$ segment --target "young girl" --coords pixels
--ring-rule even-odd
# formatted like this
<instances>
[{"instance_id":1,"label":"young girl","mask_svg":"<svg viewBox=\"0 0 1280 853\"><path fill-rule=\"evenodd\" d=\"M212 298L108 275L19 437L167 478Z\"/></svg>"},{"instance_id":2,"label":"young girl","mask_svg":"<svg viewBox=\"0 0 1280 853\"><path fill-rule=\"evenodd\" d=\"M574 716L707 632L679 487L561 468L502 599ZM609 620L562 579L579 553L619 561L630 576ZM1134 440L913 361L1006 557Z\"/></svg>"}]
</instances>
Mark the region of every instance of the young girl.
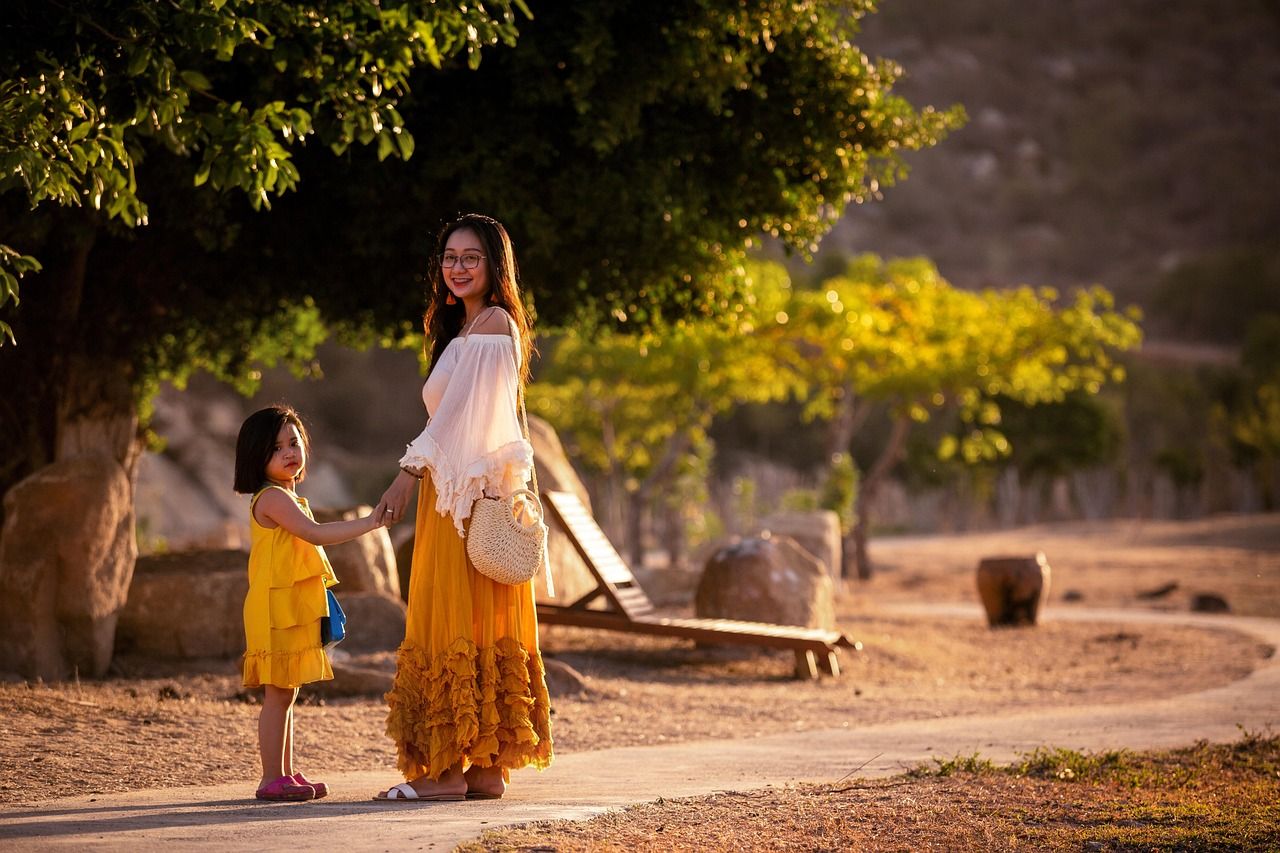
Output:
<instances>
[{"instance_id":1,"label":"young girl","mask_svg":"<svg viewBox=\"0 0 1280 853\"><path fill-rule=\"evenodd\" d=\"M304 479L309 447L309 436L297 413L288 406L272 406L255 412L244 421L237 440L234 489L252 495L249 588L243 609L247 649L243 659L243 685L266 687L257 730L263 773L255 796L265 800L308 800L326 796L329 787L293 771L293 706L301 684L333 678L330 662L321 644L320 619L328 614L326 588L338 582L321 546L350 540L380 526L371 515L352 520L320 524L315 522L306 500L295 493L295 485Z\"/></svg>"}]
</instances>

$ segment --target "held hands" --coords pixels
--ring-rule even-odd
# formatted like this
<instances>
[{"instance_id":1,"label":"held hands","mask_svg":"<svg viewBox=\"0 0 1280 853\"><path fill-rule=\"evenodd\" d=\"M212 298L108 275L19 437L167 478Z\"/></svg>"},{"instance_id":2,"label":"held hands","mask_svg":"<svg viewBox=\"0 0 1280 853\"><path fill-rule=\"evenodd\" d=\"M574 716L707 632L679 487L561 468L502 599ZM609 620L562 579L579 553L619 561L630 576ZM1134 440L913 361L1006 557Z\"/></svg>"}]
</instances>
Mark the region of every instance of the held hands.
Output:
<instances>
[{"instance_id":1,"label":"held hands","mask_svg":"<svg viewBox=\"0 0 1280 853\"><path fill-rule=\"evenodd\" d=\"M388 526L401 521L418 485L418 478L403 469L384 493L378 505L373 512L373 518L377 524Z\"/></svg>"}]
</instances>

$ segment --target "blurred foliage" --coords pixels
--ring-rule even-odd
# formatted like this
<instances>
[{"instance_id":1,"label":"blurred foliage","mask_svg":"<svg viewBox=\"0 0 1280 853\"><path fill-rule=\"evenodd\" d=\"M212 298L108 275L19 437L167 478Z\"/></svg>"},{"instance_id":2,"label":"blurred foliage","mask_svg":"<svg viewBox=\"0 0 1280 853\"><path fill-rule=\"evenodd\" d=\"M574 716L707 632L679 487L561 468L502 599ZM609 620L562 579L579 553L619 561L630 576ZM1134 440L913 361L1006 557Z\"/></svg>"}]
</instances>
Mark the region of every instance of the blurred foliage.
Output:
<instances>
[{"instance_id":1,"label":"blurred foliage","mask_svg":"<svg viewBox=\"0 0 1280 853\"><path fill-rule=\"evenodd\" d=\"M0 30L0 193L18 192L32 208L45 203L89 209L128 226L146 226L150 210L139 189L138 171L146 159L165 153L188 161L185 182L244 193L254 210L271 206L271 198L296 188L300 176L292 155L310 137L340 155L352 144L377 145L379 159L412 155L414 143L397 108L415 66L438 66L459 53L476 66L482 46L514 42L516 11L525 9L522 0L500 0L484 5L382 4L374 0L331 2L252 2L248 0L172 0L162 3L121 0L68 4L10 0ZM29 258L0 245L0 306L17 299L17 277L34 270Z\"/></svg>"},{"instance_id":2,"label":"blurred foliage","mask_svg":"<svg viewBox=\"0 0 1280 853\"><path fill-rule=\"evenodd\" d=\"M623 331L615 328L569 329L554 339L553 357L545 359L537 382L530 387L529 408L558 428L568 451L585 467L635 492L655 479L667 481L683 461L704 447L713 417L740 405L783 399L797 392L797 376L780 363L780 312L791 287L785 273L777 265L754 265L742 274L750 290L732 314L708 319L653 320L645 331Z\"/></svg>"},{"instance_id":3,"label":"blurred foliage","mask_svg":"<svg viewBox=\"0 0 1280 853\"><path fill-rule=\"evenodd\" d=\"M855 519L855 511L860 473L850 453L839 453L831 462L818 499L818 506L823 509L831 510L837 514L843 534L847 535L852 530Z\"/></svg>"},{"instance_id":4,"label":"blurred foliage","mask_svg":"<svg viewBox=\"0 0 1280 853\"><path fill-rule=\"evenodd\" d=\"M1163 333L1185 339L1230 343L1238 343L1244 340L1251 323L1262 314L1280 314L1280 251L1255 247L1224 250L1199 257L1179 265L1162 280L1153 298L1152 319Z\"/></svg>"},{"instance_id":5,"label":"blurred foliage","mask_svg":"<svg viewBox=\"0 0 1280 853\"><path fill-rule=\"evenodd\" d=\"M1252 467L1261 488L1264 506L1270 510L1280 505L1280 482L1276 481L1277 464L1280 460L1280 314L1262 314L1253 318L1246 330L1241 356L1241 371L1226 386L1212 410L1212 422L1217 429L1226 434L1226 440L1237 463Z\"/></svg>"},{"instance_id":6,"label":"blurred foliage","mask_svg":"<svg viewBox=\"0 0 1280 853\"><path fill-rule=\"evenodd\" d=\"M1000 431L1000 398L1028 405L1061 401L1073 390L1095 395L1106 382L1124 378L1114 353L1135 347L1141 338L1135 311L1116 311L1111 295L1101 287L1080 290L1065 300L1050 288L971 292L951 287L927 259L883 260L867 254L851 261L844 275L825 281L818 289L797 292L793 311L800 344L797 349L809 387L806 416L830 418L847 395L889 405L893 414L923 423L934 413L953 406L968 429L958 436L945 436L938 450L944 459L958 454L971 463L1008 454L1008 440Z\"/></svg>"},{"instance_id":7,"label":"blurred foliage","mask_svg":"<svg viewBox=\"0 0 1280 853\"><path fill-rule=\"evenodd\" d=\"M871 200L906 172L901 154L933 145L964 119L961 110L916 109L891 91L902 69L864 56L852 43L869 3L697 0L654 2L414 4L365 0L48 3L14 0L0 20L0 246L1 372L17 380L0 414L5 456L19 460L0 485L51 459L71 388L66 363L94 365L99 375L80 375L77 391L105 407L144 413L152 389L203 368L244 390L254 386L263 363L286 362L301 374L316 375L315 343L327 335L357 346L417 345L432 232L462 210L482 210L502 219L514 236L526 291L544 330L557 325L641 335L648 324L667 330L681 318L736 313L749 290L744 254L763 231L806 253L849 203Z\"/></svg>"},{"instance_id":8,"label":"blurred foliage","mask_svg":"<svg viewBox=\"0 0 1280 853\"><path fill-rule=\"evenodd\" d=\"M1110 464L1118 458L1124 438L1123 426L1119 415L1105 400L1078 390L1069 393L1062 400L1030 406L1014 400L1000 400L1001 430L1010 443L1010 453L1006 463L1013 465L1026 480L1035 477L1054 478L1076 470Z\"/></svg>"},{"instance_id":9,"label":"blurred foliage","mask_svg":"<svg viewBox=\"0 0 1280 853\"><path fill-rule=\"evenodd\" d=\"M942 435L937 451L943 460L992 461L1012 452L1002 419L1003 405L1013 406L1013 428L1029 439L1022 458L1028 466L1067 466L1114 454L1117 434L1101 408L1086 401L1106 384L1124 377L1115 354L1136 345L1140 337L1135 315L1115 310L1109 294L1101 288L1080 291L1067 300L1048 289L969 292L952 288L926 259L892 260L863 256L850 262L844 274L813 289L796 290L778 264L753 264L743 278L751 287L731 312L717 317L652 324L644 334L605 328L564 333L531 391L530 406L566 436L566 448L589 469L635 492L669 470L674 460L704 442L713 417L742 406L796 399L804 402L796 417L829 419L850 395L866 405L887 408L893 417L921 423L940 412L954 412L964 429ZM805 491L804 505L830 507L851 525L860 477L851 455L843 451L824 461L827 473L821 494ZM1075 443L1036 442L1050 424L1060 436L1085 427ZM1029 414L1044 403L1057 406L1046 413Z\"/></svg>"}]
</instances>

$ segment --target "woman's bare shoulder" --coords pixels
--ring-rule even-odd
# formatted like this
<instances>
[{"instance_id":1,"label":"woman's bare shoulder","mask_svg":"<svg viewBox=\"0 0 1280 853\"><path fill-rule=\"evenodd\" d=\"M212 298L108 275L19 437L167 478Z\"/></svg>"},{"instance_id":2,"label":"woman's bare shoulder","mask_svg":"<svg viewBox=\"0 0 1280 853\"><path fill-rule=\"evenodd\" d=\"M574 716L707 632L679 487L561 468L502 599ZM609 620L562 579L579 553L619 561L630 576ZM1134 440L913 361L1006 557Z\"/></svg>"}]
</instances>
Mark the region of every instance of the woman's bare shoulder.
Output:
<instances>
[{"instance_id":1,"label":"woman's bare shoulder","mask_svg":"<svg viewBox=\"0 0 1280 853\"><path fill-rule=\"evenodd\" d=\"M471 331L476 334L499 334L512 336L512 325L510 316L501 306L493 306L485 311Z\"/></svg>"}]
</instances>

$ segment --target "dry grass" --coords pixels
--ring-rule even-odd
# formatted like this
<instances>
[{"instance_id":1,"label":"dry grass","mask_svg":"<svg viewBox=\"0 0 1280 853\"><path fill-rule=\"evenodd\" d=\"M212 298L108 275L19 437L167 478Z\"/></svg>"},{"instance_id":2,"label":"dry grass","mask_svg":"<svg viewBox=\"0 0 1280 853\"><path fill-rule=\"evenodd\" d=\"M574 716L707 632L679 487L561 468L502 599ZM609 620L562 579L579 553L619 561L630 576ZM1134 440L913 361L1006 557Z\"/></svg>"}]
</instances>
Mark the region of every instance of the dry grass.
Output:
<instances>
[{"instance_id":1,"label":"dry grass","mask_svg":"<svg viewBox=\"0 0 1280 853\"><path fill-rule=\"evenodd\" d=\"M945 766L885 780L788 787L648 803L583 822L553 821L488 832L480 841L458 848L465 853L512 851L704 851L709 850L812 851L1029 850L1217 850L1272 851L1280 847L1280 737L1247 735L1235 745L1199 745L1171 752L1089 755L1049 750L1004 769L967 760L977 773Z\"/></svg>"}]
</instances>

